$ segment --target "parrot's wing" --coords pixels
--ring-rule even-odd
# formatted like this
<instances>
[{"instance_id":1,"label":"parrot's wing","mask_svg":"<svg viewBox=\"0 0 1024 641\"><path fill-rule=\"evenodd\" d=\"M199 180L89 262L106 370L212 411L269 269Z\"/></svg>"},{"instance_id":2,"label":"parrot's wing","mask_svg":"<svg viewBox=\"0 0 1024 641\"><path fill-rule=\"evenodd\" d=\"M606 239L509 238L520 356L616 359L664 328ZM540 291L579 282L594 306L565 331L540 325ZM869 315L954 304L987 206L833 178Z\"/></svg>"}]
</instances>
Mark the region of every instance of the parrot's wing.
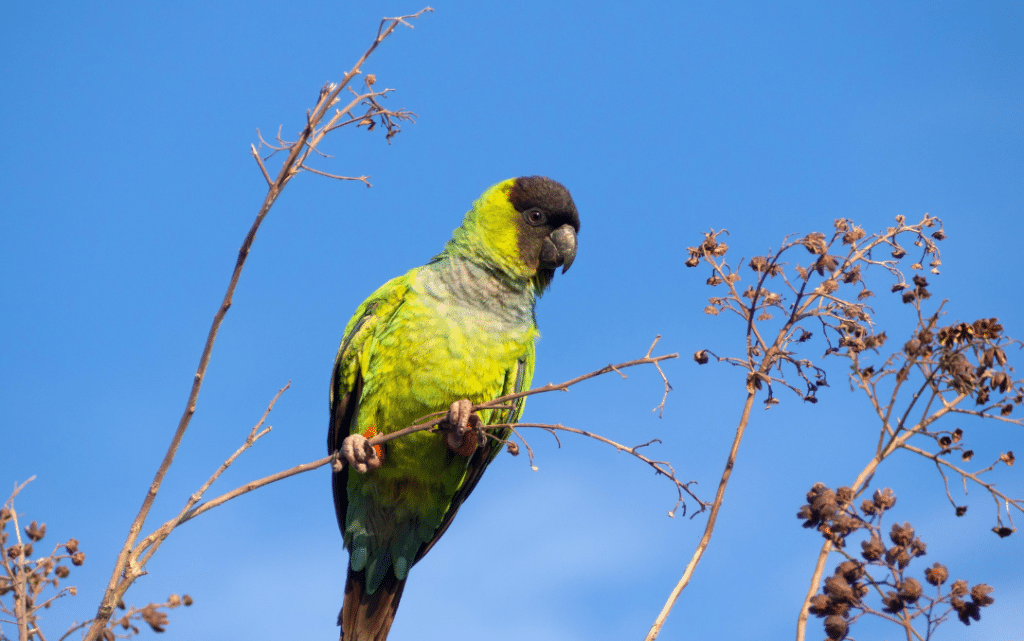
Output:
<instances>
[{"instance_id":1,"label":"parrot's wing","mask_svg":"<svg viewBox=\"0 0 1024 641\"><path fill-rule=\"evenodd\" d=\"M330 392L330 418L327 444L329 454L333 454L341 445L343 440L351 433L350 428L354 424L362 388L362 378L356 353L372 332L377 320L375 312L379 302L372 300L353 321L351 327L345 336L338 353L332 374Z\"/></svg>"},{"instance_id":2,"label":"parrot's wing","mask_svg":"<svg viewBox=\"0 0 1024 641\"><path fill-rule=\"evenodd\" d=\"M406 289L396 278L383 286L358 309L350 321L337 356L331 379L329 428L327 438L328 454L334 454L342 445L345 438L351 434L358 421L358 411L363 388L363 379L360 364L360 353L374 334L381 322L401 305ZM348 501L347 482L348 478L347 469L332 474L332 488L337 518L341 532L345 532Z\"/></svg>"},{"instance_id":3,"label":"parrot's wing","mask_svg":"<svg viewBox=\"0 0 1024 641\"><path fill-rule=\"evenodd\" d=\"M453 520L459 508L478 483L486 468L503 447L501 441L491 441L489 446L477 448L468 461L466 475L461 486L457 491L432 538L421 547L415 558L414 563L419 561L443 535ZM506 373L506 380L501 396L521 392L529 386L533 376L534 355L532 349L527 359L517 361L517 365ZM513 401L514 409L506 411L497 411L492 413L489 424L506 423L514 423L518 421L522 413L525 397L521 397ZM511 431L507 429L494 435L506 440Z\"/></svg>"}]
</instances>

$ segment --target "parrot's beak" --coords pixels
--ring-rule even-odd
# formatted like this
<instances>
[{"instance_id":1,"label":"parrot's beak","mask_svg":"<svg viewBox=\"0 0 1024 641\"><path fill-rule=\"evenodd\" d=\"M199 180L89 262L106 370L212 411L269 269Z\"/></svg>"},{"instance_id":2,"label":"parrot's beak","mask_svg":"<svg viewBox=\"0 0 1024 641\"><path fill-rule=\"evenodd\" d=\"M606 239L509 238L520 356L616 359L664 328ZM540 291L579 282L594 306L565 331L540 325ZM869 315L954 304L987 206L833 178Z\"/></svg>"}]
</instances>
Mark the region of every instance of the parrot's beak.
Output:
<instances>
[{"instance_id":1,"label":"parrot's beak","mask_svg":"<svg viewBox=\"0 0 1024 641\"><path fill-rule=\"evenodd\" d=\"M540 266L545 269L553 269L562 265L562 273L566 272L574 261L577 251L577 238L575 230L571 225L565 224L551 232L544 240L540 255Z\"/></svg>"}]
</instances>

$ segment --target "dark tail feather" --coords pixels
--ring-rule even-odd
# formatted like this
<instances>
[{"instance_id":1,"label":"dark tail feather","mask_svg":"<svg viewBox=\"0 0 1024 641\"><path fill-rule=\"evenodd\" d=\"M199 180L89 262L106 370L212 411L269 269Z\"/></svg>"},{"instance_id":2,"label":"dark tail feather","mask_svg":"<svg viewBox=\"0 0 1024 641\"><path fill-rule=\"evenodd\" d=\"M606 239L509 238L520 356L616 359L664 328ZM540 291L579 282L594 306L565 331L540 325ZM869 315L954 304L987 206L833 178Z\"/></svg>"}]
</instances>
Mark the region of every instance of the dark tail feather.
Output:
<instances>
[{"instance_id":1,"label":"dark tail feather","mask_svg":"<svg viewBox=\"0 0 1024 641\"><path fill-rule=\"evenodd\" d=\"M385 641L391 626L404 589L405 580L398 581L393 570L389 570L383 582L373 594L365 594L365 570L357 572L348 569L343 608L339 614L338 623L342 628L341 640L346 641Z\"/></svg>"}]
</instances>

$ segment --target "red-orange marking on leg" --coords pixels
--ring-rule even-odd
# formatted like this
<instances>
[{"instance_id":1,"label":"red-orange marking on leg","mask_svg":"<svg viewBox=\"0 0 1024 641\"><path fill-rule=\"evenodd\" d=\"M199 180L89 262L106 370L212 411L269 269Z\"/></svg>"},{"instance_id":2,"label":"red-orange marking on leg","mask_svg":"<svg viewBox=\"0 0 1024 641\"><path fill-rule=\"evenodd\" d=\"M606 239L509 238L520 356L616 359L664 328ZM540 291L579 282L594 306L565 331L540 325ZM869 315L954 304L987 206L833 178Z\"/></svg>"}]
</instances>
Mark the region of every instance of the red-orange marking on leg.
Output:
<instances>
[{"instance_id":1,"label":"red-orange marking on leg","mask_svg":"<svg viewBox=\"0 0 1024 641\"><path fill-rule=\"evenodd\" d=\"M382 465L385 459L384 448L382 444L372 446ZM377 433L374 426L369 426L362 435L368 439L372 439Z\"/></svg>"}]
</instances>

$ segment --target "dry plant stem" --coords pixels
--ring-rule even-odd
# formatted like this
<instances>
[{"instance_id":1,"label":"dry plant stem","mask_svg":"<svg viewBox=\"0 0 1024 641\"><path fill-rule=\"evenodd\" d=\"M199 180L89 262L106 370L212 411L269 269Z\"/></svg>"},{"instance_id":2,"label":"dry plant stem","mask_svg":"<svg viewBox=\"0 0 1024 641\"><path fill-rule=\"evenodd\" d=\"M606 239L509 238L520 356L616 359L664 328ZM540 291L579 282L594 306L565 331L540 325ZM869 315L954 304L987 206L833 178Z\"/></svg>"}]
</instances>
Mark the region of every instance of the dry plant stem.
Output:
<instances>
[{"instance_id":1,"label":"dry plant stem","mask_svg":"<svg viewBox=\"0 0 1024 641\"><path fill-rule=\"evenodd\" d=\"M718 514L724 498L724 494L735 463L739 447L749 420L750 412L753 406L756 394L749 392L747 397L723 474L714 499L703 535L682 576L670 595L647 635L644 641L652 641L657 638L663 625L676 601L691 579L696 567L700 561L710 542Z\"/></svg>"},{"instance_id":2,"label":"dry plant stem","mask_svg":"<svg viewBox=\"0 0 1024 641\"><path fill-rule=\"evenodd\" d=\"M71 627L60 637L59 637L58 641L64 641L75 632L89 625L91 621L86 621L75 624Z\"/></svg>"},{"instance_id":3,"label":"dry plant stem","mask_svg":"<svg viewBox=\"0 0 1024 641\"><path fill-rule=\"evenodd\" d=\"M280 396L290 387L290 382L277 392L259 420L251 429L244 443L224 462L219 467L197 491L190 496L185 505L176 517L166 522L159 528L134 546L129 552L127 564L127 568L140 568L139 576L145 573L141 570L167 537L179 525L192 517L191 509L202 497L205 492L234 461L239 456L248 449L260 438L270 432L271 427L262 427ZM126 575L115 586L113 597L115 603L120 601L137 576ZM80 624L71 630L88 625L92 626L96 623L96 619ZM221 497L218 505L229 499Z\"/></svg>"},{"instance_id":4,"label":"dry plant stem","mask_svg":"<svg viewBox=\"0 0 1024 641\"><path fill-rule=\"evenodd\" d=\"M186 522L199 515L232 499L274 482L302 473L310 471L329 464L334 460L335 456L329 456L318 460L297 466L248 483L220 496L194 507L185 513L181 518L180 523Z\"/></svg>"},{"instance_id":5,"label":"dry plant stem","mask_svg":"<svg viewBox=\"0 0 1024 641\"><path fill-rule=\"evenodd\" d=\"M27 601L27 589L26 580L28 575L24 566L26 561L21 536L21 530L17 517L17 512L14 506L14 500L23 488L35 479L34 475L27 480L15 487L6 503L11 512L15 535L19 548L19 552L16 558L12 560L17 568L16 572L11 572L7 557L2 557L2 562L9 576L16 576L13 584L15 595L15 610L14 614L18 630L19 641L28 641L29 637Z\"/></svg>"},{"instance_id":6,"label":"dry plant stem","mask_svg":"<svg viewBox=\"0 0 1024 641\"><path fill-rule=\"evenodd\" d=\"M133 550L129 561L141 567L145 565L173 529L189 518L190 511L212 485L242 453L249 449L259 439L271 431L270 427L263 427L268 416L281 396L290 386L290 381L276 393L258 422L252 428L244 443L226 460L219 467L196 492L191 495L177 516L165 523L154 532L140 542Z\"/></svg>"},{"instance_id":7,"label":"dry plant stem","mask_svg":"<svg viewBox=\"0 0 1024 641\"><path fill-rule=\"evenodd\" d=\"M533 423L508 423L487 425L487 430L510 429L520 439L527 448L529 460L532 467L534 458L532 449L516 428L537 428L550 432L558 441L557 432L562 431L591 438L625 452L647 464L657 473L666 477L676 486L679 493L676 507L668 513L674 517L676 509L683 506L683 516L686 512L686 507L683 496L684 492L697 502L700 507L697 513L704 511L709 505L693 493L688 487L695 482L684 483L677 478L673 466L666 461L654 460L641 454L638 450L661 440L655 439L633 447L624 445L592 432L557 424Z\"/></svg>"},{"instance_id":8,"label":"dry plant stem","mask_svg":"<svg viewBox=\"0 0 1024 641\"><path fill-rule=\"evenodd\" d=\"M935 463L946 484L946 492L952 504L956 505L948 490L948 480L942 472L941 466L946 466L962 478L966 488L966 480L970 480L981 486L993 496L1001 500L1008 506L1012 505L1024 513L1024 499L1014 499L996 489L995 484L988 483L979 478L978 473L968 472L944 459L938 455L908 444L902 444L902 448L931 460ZM983 472L991 470L993 465L980 471Z\"/></svg>"},{"instance_id":9,"label":"dry plant stem","mask_svg":"<svg viewBox=\"0 0 1024 641\"><path fill-rule=\"evenodd\" d=\"M322 95L316 109L307 118L307 123L298 140L290 146L289 152L275 180L271 181L262 160L254 153L261 170L268 183L268 190L263 203L242 244L226 291L221 304L213 319L200 359L186 406L163 460L156 473L137 515L130 526L128 535L119 554L96 616L85 636L85 641L94 641L100 638L113 613L114 605L134 580L143 574L142 567L131 562L132 551L164 478L172 462L193 415L217 334L225 316L232 303L233 295L246 260L261 224L285 186L301 169L302 162L311 150L319 143L326 131L317 128L340 91L360 72L360 68L381 42L389 36L398 24L410 25L404 20L432 10L428 7L414 15L382 20L377 36L368 49L334 89L326 96Z\"/></svg>"}]
</instances>

